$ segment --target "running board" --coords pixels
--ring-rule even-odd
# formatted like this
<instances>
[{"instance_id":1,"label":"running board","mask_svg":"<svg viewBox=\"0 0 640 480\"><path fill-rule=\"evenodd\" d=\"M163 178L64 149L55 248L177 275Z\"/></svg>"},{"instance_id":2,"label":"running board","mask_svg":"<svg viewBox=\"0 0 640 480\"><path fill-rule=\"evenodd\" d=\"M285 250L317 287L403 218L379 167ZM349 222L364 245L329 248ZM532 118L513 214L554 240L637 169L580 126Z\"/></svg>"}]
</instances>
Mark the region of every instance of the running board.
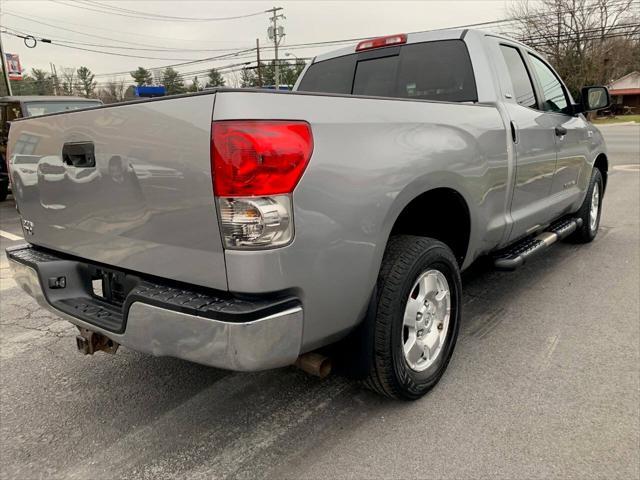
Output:
<instances>
[{"instance_id":1,"label":"running board","mask_svg":"<svg viewBox=\"0 0 640 480\"><path fill-rule=\"evenodd\" d=\"M568 236L582 225L582 218L566 218L555 222L545 231L534 237L528 237L505 249L496 253L493 257L494 267L499 270L511 271L523 265L527 260L550 246L560 240Z\"/></svg>"}]
</instances>

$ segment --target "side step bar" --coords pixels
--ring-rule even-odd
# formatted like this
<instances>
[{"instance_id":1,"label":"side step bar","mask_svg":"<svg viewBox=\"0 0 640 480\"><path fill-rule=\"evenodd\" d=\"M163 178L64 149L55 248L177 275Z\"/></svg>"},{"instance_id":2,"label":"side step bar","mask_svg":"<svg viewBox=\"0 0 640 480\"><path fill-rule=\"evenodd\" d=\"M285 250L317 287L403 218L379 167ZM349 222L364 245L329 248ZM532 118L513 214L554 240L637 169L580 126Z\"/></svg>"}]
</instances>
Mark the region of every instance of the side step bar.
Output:
<instances>
[{"instance_id":1,"label":"side step bar","mask_svg":"<svg viewBox=\"0 0 640 480\"><path fill-rule=\"evenodd\" d=\"M499 270L511 271L523 265L527 260L550 246L559 240L568 236L582 225L582 219L578 218L568 218L556 221L550 226L548 230L541 233L534 237L528 237L501 251L496 253L493 257L493 263L495 268Z\"/></svg>"}]
</instances>

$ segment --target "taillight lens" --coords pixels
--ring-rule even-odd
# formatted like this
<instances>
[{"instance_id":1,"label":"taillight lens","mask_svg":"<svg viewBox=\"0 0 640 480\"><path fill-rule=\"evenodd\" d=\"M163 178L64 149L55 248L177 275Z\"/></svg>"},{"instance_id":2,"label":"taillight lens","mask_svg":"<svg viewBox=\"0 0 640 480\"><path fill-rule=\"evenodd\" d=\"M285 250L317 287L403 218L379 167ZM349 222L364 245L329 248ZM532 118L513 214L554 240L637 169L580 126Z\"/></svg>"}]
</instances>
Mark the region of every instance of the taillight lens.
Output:
<instances>
[{"instance_id":1,"label":"taillight lens","mask_svg":"<svg viewBox=\"0 0 640 480\"><path fill-rule=\"evenodd\" d=\"M356 51L360 51L372 49L385 47L395 45L403 44L407 42L407 34L397 34L361 41L356 47Z\"/></svg>"},{"instance_id":2,"label":"taillight lens","mask_svg":"<svg viewBox=\"0 0 640 480\"><path fill-rule=\"evenodd\" d=\"M215 196L259 196L291 193L300 179L309 160L313 149L313 141L309 124L301 121L222 121L213 123L212 132L212 169Z\"/></svg>"},{"instance_id":3,"label":"taillight lens","mask_svg":"<svg viewBox=\"0 0 640 480\"><path fill-rule=\"evenodd\" d=\"M221 231L225 249L259 249L283 246L291 242L294 234L292 212L292 193L308 164L313 148L311 128L308 123L300 121L226 121L214 122L212 126L211 164L213 179L213 187L217 200L220 215Z\"/></svg>"}]
</instances>

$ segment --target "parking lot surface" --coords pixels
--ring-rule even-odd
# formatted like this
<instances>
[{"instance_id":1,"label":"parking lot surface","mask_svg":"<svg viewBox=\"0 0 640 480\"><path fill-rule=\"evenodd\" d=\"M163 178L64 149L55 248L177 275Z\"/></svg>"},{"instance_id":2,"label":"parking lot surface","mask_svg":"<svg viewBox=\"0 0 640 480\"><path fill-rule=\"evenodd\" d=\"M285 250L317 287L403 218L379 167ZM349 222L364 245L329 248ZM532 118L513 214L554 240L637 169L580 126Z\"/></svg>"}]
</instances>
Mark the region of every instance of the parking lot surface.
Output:
<instances>
[{"instance_id":1,"label":"parking lot surface","mask_svg":"<svg viewBox=\"0 0 640 480\"><path fill-rule=\"evenodd\" d=\"M465 299L461 334L451 364L439 385L421 400L411 403L386 400L337 375L320 381L292 368L248 374L226 372L168 358L154 358L121 348L116 355L81 356L75 351L75 327L44 311L12 282L4 254L0 263L0 479L67 478L481 478L640 478L640 126L603 126L610 153L610 176L599 237L590 245L560 244L512 274L474 269L462 277ZM18 217L11 199L0 205L0 247L23 243Z\"/></svg>"}]
</instances>

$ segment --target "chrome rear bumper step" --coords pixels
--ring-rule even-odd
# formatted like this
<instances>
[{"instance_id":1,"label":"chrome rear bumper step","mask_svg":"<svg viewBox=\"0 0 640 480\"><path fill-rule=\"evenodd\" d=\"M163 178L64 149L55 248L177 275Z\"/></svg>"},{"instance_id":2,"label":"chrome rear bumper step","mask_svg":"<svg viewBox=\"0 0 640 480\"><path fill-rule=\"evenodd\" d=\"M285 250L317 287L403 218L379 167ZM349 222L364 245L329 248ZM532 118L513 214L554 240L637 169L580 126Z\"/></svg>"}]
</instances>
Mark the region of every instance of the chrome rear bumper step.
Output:
<instances>
[{"instance_id":1,"label":"chrome rear bumper step","mask_svg":"<svg viewBox=\"0 0 640 480\"><path fill-rule=\"evenodd\" d=\"M282 367L293 364L300 355L303 326L303 310L301 302L296 297L264 295L250 299L235 296L227 292L205 291L195 287L160 284L161 279L144 279L124 272L123 284L128 283L131 288L124 292L124 299L120 304L97 296L90 290L93 286L88 263L62 255L29 246L20 246L7 249L7 256L15 282L42 306L80 328L78 347L84 353L92 353L97 350L115 350L117 344L137 351L159 356L170 356L228 370L253 371Z\"/></svg>"},{"instance_id":2,"label":"chrome rear bumper step","mask_svg":"<svg viewBox=\"0 0 640 480\"><path fill-rule=\"evenodd\" d=\"M528 237L507 248L496 253L493 257L493 265L497 270L511 271L521 266L529 259L547 248L558 241L568 236L582 225L582 219L578 218L565 218L555 222L545 231L533 237Z\"/></svg>"}]
</instances>

